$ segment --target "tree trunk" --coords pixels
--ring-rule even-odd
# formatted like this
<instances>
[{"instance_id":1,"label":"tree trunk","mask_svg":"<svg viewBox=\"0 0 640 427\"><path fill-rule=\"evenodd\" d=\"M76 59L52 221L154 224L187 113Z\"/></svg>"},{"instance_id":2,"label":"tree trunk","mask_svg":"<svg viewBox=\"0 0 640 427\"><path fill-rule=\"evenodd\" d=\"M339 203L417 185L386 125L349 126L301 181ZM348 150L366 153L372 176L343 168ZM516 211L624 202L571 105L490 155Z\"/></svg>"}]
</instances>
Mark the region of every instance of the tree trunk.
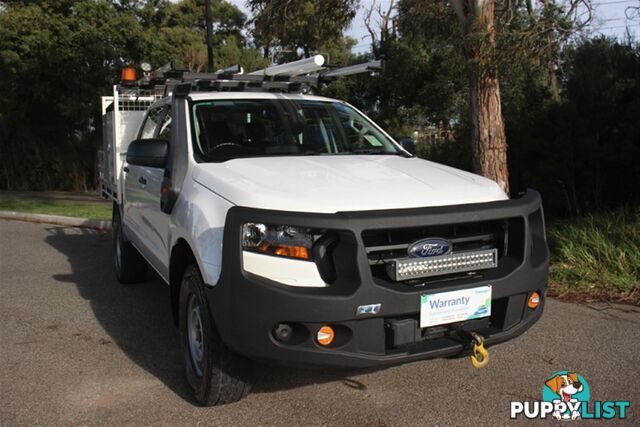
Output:
<instances>
[{"instance_id":1,"label":"tree trunk","mask_svg":"<svg viewBox=\"0 0 640 427\"><path fill-rule=\"evenodd\" d=\"M499 82L494 59L496 46L495 15L495 0L451 0L453 6L461 23L465 39L465 53L469 76L473 158L474 172L493 180L508 194L509 190L509 179L507 161L507 147L501 106Z\"/></svg>"},{"instance_id":2,"label":"tree trunk","mask_svg":"<svg viewBox=\"0 0 640 427\"><path fill-rule=\"evenodd\" d=\"M473 162L474 172L496 181L505 192L509 193L509 177L507 163L507 147L501 107L499 83L497 77L471 75L471 112L472 134Z\"/></svg>"}]
</instances>

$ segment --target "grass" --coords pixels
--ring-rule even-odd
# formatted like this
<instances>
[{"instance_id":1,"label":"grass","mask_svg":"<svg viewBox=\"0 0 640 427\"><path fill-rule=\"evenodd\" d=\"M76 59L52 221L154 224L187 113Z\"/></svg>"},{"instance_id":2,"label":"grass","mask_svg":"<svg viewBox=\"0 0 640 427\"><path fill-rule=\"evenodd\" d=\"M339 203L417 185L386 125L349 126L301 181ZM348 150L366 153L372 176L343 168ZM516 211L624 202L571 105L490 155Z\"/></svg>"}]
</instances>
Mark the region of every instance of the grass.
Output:
<instances>
[{"instance_id":1,"label":"grass","mask_svg":"<svg viewBox=\"0 0 640 427\"><path fill-rule=\"evenodd\" d=\"M108 203L76 202L60 200L29 199L6 197L0 197L0 210L24 212L42 214L46 214L85 218L103 220L110 220L112 213L112 205Z\"/></svg>"},{"instance_id":2,"label":"grass","mask_svg":"<svg viewBox=\"0 0 640 427\"><path fill-rule=\"evenodd\" d=\"M579 300L622 302L640 305L640 208L635 208L587 216L553 224L548 228L549 242L552 254L551 274L549 291L550 295L564 299Z\"/></svg>"}]
</instances>

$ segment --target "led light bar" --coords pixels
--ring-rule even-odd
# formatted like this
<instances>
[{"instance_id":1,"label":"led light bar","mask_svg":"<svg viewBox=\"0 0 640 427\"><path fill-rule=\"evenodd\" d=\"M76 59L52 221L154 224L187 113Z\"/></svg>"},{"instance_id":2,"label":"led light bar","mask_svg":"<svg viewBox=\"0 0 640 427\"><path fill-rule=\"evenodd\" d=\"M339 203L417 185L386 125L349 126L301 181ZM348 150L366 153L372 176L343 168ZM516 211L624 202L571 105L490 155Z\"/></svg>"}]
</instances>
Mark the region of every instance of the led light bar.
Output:
<instances>
[{"instance_id":1,"label":"led light bar","mask_svg":"<svg viewBox=\"0 0 640 427\"><path fill-rule=\"evenodd\" d=\"M497 267L497 262L498 256L497 249L487 249L489 250L471 251L426 258L407 258L392 260L387 265L387 273L393 280L398 281L434 276L456 273L488 269Z\"/></svg>"}]
</instances>

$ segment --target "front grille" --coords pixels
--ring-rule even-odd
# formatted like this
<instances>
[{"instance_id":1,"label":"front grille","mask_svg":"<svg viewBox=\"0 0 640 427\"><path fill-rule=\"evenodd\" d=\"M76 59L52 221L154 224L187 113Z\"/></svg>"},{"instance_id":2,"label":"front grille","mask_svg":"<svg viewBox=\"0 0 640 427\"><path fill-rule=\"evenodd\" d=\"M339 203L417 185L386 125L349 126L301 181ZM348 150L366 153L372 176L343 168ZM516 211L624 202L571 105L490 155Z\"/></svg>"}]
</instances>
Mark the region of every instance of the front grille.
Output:
<instances>
[{"instance_id":1,"label":"front grille","mask_svg":"<svg viewBox=\"0 0 640 427\"><path fill-rule=\"evenodd\" d=\"M509 251L509 231L510 223L518 223L517 219L511 220L506 219L479 222L443 225L373 230L365 230L362 235L372 273L375 278L387 281L392 280L386 270L394 259L407 259L409 246L413 243L425 238L440 238L448 240L452 244L451 253L455 254L484 252L493 250L497 251L497 262ZM449 274L445 271L441 277L453 278L458 277L466 277L474 271L465 271Z\"/></svg>"}]
</instances>

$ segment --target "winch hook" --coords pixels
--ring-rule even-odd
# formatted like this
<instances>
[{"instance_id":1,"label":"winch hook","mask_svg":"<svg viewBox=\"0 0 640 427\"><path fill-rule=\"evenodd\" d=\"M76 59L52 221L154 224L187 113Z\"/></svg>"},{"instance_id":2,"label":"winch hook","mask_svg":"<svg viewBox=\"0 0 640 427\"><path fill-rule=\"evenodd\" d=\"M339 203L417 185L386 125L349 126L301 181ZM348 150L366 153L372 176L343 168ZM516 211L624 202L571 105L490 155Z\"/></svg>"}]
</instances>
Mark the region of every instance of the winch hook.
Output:
<instances>
[{"instance_id":1,"label":"winch hook","mask_svg":"<svg viewBox=\"0 0 640 427\"><path fill-rule=\"evenodd\" d=\"M484 346L484 338L476 332L470 332L472 339L472 354L470 358L472 366L479 369L484 367L488 364L489 360L489 354L487 350Z\"/></svg>"}]
</instances>

